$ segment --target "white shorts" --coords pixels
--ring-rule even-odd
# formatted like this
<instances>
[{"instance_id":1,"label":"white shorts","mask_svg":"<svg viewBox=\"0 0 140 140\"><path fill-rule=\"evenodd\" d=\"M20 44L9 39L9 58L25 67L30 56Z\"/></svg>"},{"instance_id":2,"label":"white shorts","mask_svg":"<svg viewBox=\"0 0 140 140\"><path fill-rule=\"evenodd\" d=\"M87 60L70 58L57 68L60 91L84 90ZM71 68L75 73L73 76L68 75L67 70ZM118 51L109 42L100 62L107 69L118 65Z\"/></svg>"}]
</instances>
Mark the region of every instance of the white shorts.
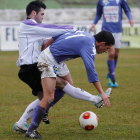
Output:
<instances>
[{"instance_id":1,"label":"white shorts","mask_svg":"<svg viewBox=\"0 0 140 140\"><path fill-rule=\"evenodd\" d=\"M121 41L122 33L112 33L114 37L115 41L114 47L119 49L120 47L121 49Z\"/></svg>"},{"instance_id":2,"label":"white shorts","mask_svg":"<svg viewBox=\"0 0 140 140\"><path fill-rule=\"evenodd\" d=\"M52 53L50 51L49 46L48 48L41 52L41 53L38 59L38 64L37 64L39 71L40 69L41 74L41 78L50 77L56 77L56 75L60 76L61 77L66 76L69 72L68 68L66 64L62 62L63 63L57 63L57 62L52 55Z\"/></svg>"}]
</instances>

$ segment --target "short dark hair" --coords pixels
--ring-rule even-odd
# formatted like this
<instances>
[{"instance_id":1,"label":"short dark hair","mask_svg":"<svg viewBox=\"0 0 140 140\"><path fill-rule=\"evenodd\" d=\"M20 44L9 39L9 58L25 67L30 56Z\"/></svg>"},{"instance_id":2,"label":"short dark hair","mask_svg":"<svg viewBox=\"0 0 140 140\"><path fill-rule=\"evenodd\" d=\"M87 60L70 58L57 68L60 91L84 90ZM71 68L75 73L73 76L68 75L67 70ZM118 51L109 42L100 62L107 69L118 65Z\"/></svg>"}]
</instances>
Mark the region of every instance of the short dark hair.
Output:
<instances>
[{"instance_id":1,"label":"short dark hair","mask_svg":"<svg viewBox=\"0 0 140 140\"><path fill-rule=\"evenodd\" d=\"M29 16L33 10L37 12L37 14L40 10L40 8L42 8L46 9L46 5L41 1L33 1L29 3L26 8L26 12L27 16Z\"/></svg>"},{"instance_id":2,"label":"short dark hair","mask_svg":"<svg viewBox=\"0 0 140 140\"><path fill-rule=\"evenodd\" d=\"M106 42L105 46L106 45L110 45L108 46L113 45L115 44L115 40L111 32L106 31L102 31L97 34L95 35L94 36L97 42Z\"/></svg>"}]
</instances>

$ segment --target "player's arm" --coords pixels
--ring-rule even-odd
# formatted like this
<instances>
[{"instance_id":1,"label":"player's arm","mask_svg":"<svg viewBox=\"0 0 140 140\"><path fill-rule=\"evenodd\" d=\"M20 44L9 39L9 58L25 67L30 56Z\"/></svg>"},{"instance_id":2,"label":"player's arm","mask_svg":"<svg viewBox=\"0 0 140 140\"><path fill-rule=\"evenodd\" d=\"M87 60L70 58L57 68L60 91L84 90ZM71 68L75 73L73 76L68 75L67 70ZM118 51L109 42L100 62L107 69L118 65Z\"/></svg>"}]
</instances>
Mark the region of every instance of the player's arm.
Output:
<instances>
[{"instance_id":1,"label":"player's arm","mask_svg":"<svg viewBox=\"0 0 140 140\"><path fill-rule=\"evenodd\" d=\"M124 0L122 2L122 8L123 8L125 13L127 16L129 20L130 25L133 27L134 23L134 22L132 18L131 11L126 1Z\"/></svg>"},{"instance_id":2,"label":"player's arm","mask_svg":"<svg viewBox=\"0 0 140 140\"><path fill-rule=\"evenodd\" d=\"M103 99L106 106L110 107L110 102L108 98L109 98L104 92L99 81L97 82L93 82L93 84L99 93L102 99Z\"/></svg>"},{"instance_id":3,"label":"player's arm","mask_svg":"<svg viewBox=\"0 0 140 140\"><path fill-rule=\"evenodd\" d=\"M100 2L99 0L97 4L96 15L92 25L90 29L92 31L94 31L95 27L95 26L100 19L102 15L102 7L100 3Z\"/></svg>"},{"instance_id":4,"label":"player's arm","mask_svg":"<svg viewBox=\"0 0 140 140\"><path fill-rule=\"evenodd\" d=\"M44 43L43 42L42 51L52 44L54 41L54 39L52 37L51 39Z\"/></svg>"},{"instance_id":5,"label":"player's arm","mask_svg":"<svg viewBox=\"0 0 140 140\"><path fill-rule=\"evenodd\" d=\"M105 105L109 106L108 107L110 106L110 102L108 98L109 98L104 92L99 81L98 75L95 69L94 60L96 52L95 54L94 49L93 47L83 47L87 49L86 50L82 49L81 48L80 53L85 65L88 78L89 83L93 83L93 84L99 93L101 97L104 101Z\"/></svg>"},{"instance_id":6,"label":"player's arm","mask_svg":"<svg viewBox=\"0 0 140 140\"><path fill-rule=\"evenodd\" d=\"M22 28L24 29L24 33L27 34L28 34L28 37L29 35L31 39L32 37L32 41L40 39L49 38L56 37L62 34L72 31L76 30L75 29L73 26L67 25L54 25L50 24L52 25L48 24L37 24L32 21L28 20L29 21L23 21L21 24Z\"/></svg>"}]
</instances>

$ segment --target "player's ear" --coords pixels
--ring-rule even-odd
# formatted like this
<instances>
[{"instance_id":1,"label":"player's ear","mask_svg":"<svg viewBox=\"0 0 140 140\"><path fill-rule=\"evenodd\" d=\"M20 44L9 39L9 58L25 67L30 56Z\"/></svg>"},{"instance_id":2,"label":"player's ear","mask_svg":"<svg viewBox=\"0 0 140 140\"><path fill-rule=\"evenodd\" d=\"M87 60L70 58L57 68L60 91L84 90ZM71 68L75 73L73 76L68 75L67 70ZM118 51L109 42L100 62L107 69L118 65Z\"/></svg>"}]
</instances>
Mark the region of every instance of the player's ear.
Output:
<instances>
[{"instance_id":1,"label":"player's ear","mask_svg":"<svg viewBox=\"0 0 140 140\"><path fill-rule=\"evenodd\" d=\"M31 13L33 16L36 16L36 11L33 10Z\"/></svg>"},{"instance_id":2,"label":"player's ear","mask_svg":"<svg viewBox=\"0 0 140 140\"><path fill-rule=\"evenodd\" d=\"M102 46L105 46L106 42L100 42L101 47Z\"/></svg>"}]
</instances>

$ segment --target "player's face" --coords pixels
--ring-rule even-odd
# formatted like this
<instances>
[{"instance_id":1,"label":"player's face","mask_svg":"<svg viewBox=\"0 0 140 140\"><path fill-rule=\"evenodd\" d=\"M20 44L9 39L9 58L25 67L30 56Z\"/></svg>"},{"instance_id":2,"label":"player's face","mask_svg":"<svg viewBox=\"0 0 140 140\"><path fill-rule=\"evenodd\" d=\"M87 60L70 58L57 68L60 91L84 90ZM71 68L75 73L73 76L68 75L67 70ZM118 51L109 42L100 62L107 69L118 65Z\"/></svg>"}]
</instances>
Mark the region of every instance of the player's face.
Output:
<instances>
[{"instance_id":1,"label":"player's face","mask_svg":"<svg viewBox=\"0 0 140 140\"><path fill-rule=\"evenodd\" d=\"M44 18L44 9L42 8L40 8L40 11L36 14L35 19L37 23L42 23L42 21Z\"/></svg>"},{"instance_id":2,"label":"player's face","mask_svg":"<svg viewBox=\"0 0 140 140\"><path fill-rule=\"evenodd\" d=\"M106 47L105 44L101 44L100 46L96 48L97 53L99 54L103 53L107 53L107 52L112 46L113 45L109 46L107 45Z\"/></svg>"}]
</instances>

